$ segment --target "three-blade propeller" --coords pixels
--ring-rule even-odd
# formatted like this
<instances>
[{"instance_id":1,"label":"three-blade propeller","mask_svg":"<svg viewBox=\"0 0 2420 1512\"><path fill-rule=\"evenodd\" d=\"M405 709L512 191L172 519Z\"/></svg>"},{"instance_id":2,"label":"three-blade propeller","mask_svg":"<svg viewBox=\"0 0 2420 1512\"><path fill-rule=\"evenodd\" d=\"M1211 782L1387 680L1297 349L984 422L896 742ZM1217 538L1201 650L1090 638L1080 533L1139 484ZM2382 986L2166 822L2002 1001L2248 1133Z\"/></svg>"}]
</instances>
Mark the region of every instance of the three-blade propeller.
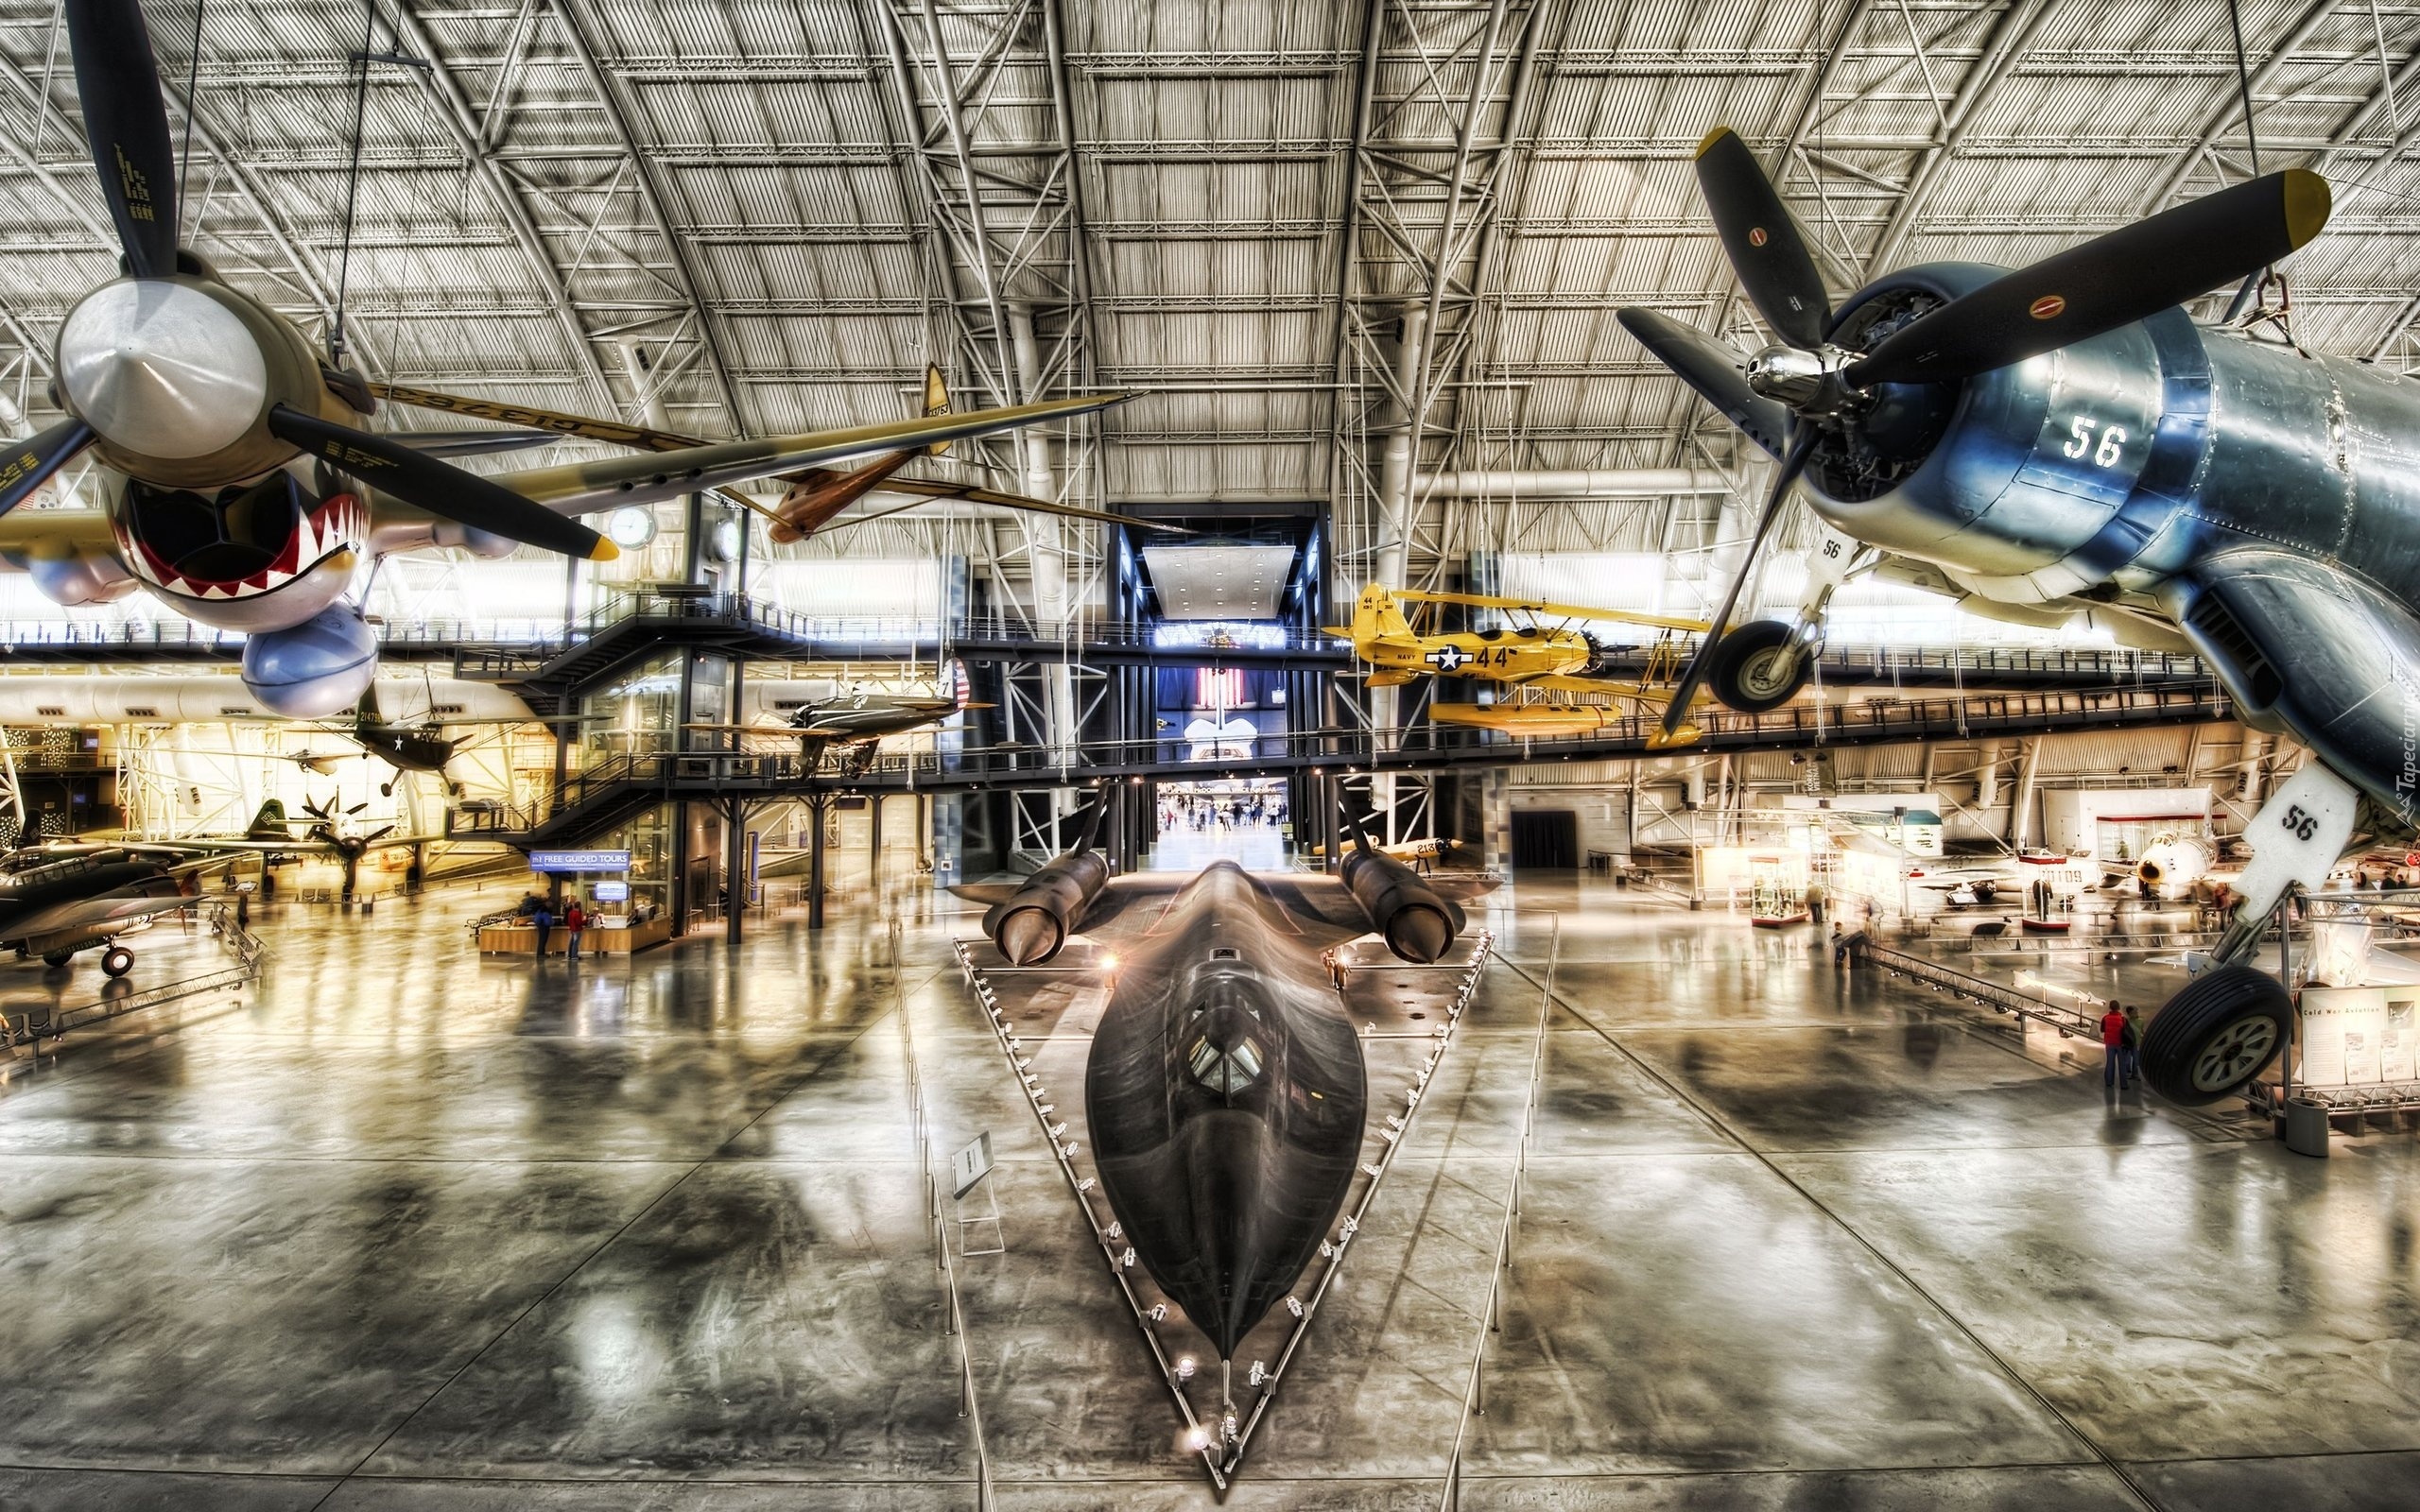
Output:
<instances>
[{"instance_id":1,"label":"three-blade propeller","mask_svg":"<svg viewBox=\"0 0 2420 1512\"><path fill-rule=\"evenodd\" d=\"M1781 464L1742 558L1663 719L1668 734L1681 725L1782 505L1823 438L1879 384L1953 383L2116 330L2262 270L2315 237L2327 220L2331 195L2325 179L2299 168L2264 176L2149 217L2011 273L1925 314L1884 337L1870 352L1844 352L1827 344L1836 321L1819 269L1799 230L1751 149L1726 128L1702 141L1695 163L1703 194L1741 288L1781 343L1748 365L1728 344L1646 309L1622 309L1617 317L1634 336ZM1797 375L1795 386L1767 375L1786 370Z\"/></svg>"},{"instance_id":2,"label":"three-blade propeller","mask_svg":"<svg viewBox=\"0 0 2420 1512\"><path fill-rule=\"evenodd\" d=\"M126 272L137 279L165 279L179 274L177 166L156 61L139 0L65 0L66 28L94 164L119 237ZM498 536L582 558L608 560L616 550L596 531L441 459L434 451L352 429L282 404L271 407L265 421L269 433L339 471L426 511ZM11 463L0 463L0 513L16 507L95 438L90 426L72 419L26 441Z\"/></svg>"}]
</instances>

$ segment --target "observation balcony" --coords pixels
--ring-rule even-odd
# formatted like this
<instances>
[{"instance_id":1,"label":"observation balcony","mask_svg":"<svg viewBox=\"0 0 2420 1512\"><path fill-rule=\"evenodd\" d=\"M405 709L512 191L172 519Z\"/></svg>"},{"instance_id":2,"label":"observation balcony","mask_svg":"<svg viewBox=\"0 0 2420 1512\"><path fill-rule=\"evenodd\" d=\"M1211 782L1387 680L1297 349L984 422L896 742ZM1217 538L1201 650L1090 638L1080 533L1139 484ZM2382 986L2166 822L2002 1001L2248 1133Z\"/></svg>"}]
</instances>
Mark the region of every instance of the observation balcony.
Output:
<instances>
[{"instance_id":1,"label":"observation balcony","mask_svg":"<svg viewBox=\"0 0 2420 1512\"><path fill-rule=\"evenodd\" d=\"M2196 682L2032 693L1980 693L1917 698L1871 697L1837 706L1807 702L1755 715L1708 709L1698 719L1704 737L1688 747L1657 747L1655 719L1631 715L1592 735L1519 740L1461 728L1422 727L1379 737L1367 728L1321 729L1223 744L1203 751L1183 739L981 747L897 753L829 747L814 757L801 751L646 750L618 754L572 776L532 803L457 813L453 833L527 846L577 845L665 801L802 798L820 792L882 793L1076 786L1106 778L1193 780L1312 772L1438 771L1546 762L1598 762L1704 752L1803 749L2009 737L2075 730L2144 729L2233 718L2230 702L2214 679Z\"/></svg>"},{"instance_id":2,"label":"observation balcony","mask_svg":"<svg viewBox=\"0 0 2420 1512\"><path fill-rule=\"evenodd\" d=\"M1319 632L1257 632L1247 638L1203 637L1201 644L1169 644L1170 627L1081 620L1069 639L1044 635L1020 615L968 615L951 619L809 615L750 597L673 587L608 594L568 627L560 618L507 617L383 622L377 627L383 654L389 661L449 662L459 678L570 691L661 646L703 644L747 659L844 662L961 661L1028 662L1073 660L1091 665L1150 662L1347 672L1354 666L1349 644ZM2207 666L2190 655L2124 650L1979 645L1944 648L1833 644L1818 659L1819 684L1837 687L2023 691L2192 685L2209 679ZM245 637L169 616L149 623L0 622L0 663L231 662L240 657ZM1605 676L1632 679L1647 671L1649 649L1643 645L1612 653Z\"/></svg>"}]
</instances>

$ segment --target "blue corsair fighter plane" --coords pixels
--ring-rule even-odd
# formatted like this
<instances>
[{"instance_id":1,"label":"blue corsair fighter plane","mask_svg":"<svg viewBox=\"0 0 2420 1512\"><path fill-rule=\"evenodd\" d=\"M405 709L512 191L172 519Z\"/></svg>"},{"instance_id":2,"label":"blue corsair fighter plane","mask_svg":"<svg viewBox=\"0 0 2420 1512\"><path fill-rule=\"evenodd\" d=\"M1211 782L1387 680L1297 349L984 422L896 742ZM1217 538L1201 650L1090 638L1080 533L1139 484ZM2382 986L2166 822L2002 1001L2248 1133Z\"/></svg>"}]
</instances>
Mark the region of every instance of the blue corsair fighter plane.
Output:
<instances>
[{"instance_id":1,"label":"blue corsair fighter plane","mask_svg":"<svg viewBox=\"0 0 2420 1512\"><path fill-rule=\"evenodd\" d=\"M1718 129L1698 150L1699 183L1738 279L1776 340L1753 357L1649 309L1619 312L1630 332L1781 464L1747 555L1714 624L1726 627L1754 558L1794 484L1802 483L1828 532L1818 552L1956 594L1977 611L2045 625L2090 621L2135 644L2193 649L2213 665L2249 726L2299 740L2319 758L2281 787L2246 831L2256 856L2243 877L2244 903L2207 969L2153 1017L2143 1050L2145 1079L2172 1101L2205 1104L2240 1090L2286 1046L2291 1009L2283 987L2244 964L2270 918L2293 886L2317 886L2356 835L2411 835L2420 817L2420 386L2383 367L2319 355L2260 334L2275 318L2251 298L2273 265L2320 233L2331 205L2326 180L2300 169L2270 174L2165 211L2016 271L1965 263L1929 263L1889 273L1834 306L1806 243L1761 166L1737 134ZM1806 682L1822 631L1819 601L1794 626L1764 621L1709 636L1669 708L1675 719L1702 682L1732 707L1772 707ZM2183 302L2240 281L2253 318L2197 327Z\"/></svg>"}]
</instances>

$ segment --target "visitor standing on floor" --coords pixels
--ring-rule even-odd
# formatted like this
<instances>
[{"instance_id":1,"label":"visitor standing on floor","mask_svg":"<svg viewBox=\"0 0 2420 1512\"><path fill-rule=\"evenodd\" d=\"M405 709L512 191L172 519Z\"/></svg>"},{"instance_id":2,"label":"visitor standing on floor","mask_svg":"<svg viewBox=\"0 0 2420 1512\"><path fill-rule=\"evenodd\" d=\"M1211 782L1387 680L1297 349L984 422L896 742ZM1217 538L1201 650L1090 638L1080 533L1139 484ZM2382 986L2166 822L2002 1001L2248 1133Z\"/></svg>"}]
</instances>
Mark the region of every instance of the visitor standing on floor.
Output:
<instances>
[{"instance_id":1,"label":"visitor standing on floor","mask_svg":"<svg viewBox=\"0 0 2420 1512\"><path fill-rule=\"evenodd\" d=\"M2134 1028L2119 1005L2113 1000L2100 1022L2105 1050L2104 1072L2104 1087L2131 1088L2133 1077L2133 1055L2127 1044Z\"/></svg>"},{"instance_id":2,"label":"visitor standing on floor","mask_svg":"<svg viewBox=\"0 0 2420 1512\"><path fill-rule=\"evenodd\" d=\"M567 955L570 960L577 961L579 957L581 935L588 919L579 899L576 895L568 903L563 918L563 923L567 933Z\"/></svg>"},{"instance_id":3,"label":"visitor standing on floor","mask_svg":"<svg viewBox=\"0 0 2420 1512\"><path fill-rule=\"evenodd\" d=\"M546 953L550 935L555 921L554 916L544 902L541 901L538 907L530 912L529 918L536 933L536 954L541 961Z\"/></svg>"}]
</instances>

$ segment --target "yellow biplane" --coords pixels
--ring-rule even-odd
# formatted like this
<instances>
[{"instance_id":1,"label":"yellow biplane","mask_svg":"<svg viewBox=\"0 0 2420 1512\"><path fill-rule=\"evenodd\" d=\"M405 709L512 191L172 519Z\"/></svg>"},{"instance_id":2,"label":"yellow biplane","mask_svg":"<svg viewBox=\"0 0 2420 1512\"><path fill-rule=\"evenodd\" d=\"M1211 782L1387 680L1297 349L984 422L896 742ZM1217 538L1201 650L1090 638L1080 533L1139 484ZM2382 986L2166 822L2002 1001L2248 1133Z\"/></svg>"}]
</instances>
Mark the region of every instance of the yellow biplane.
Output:
<instances>
[{"instance_id":1,"label":"yellow biplane","mask_svg":"<svg viewBox=\"0 0 2420 1512\"><path fill-rule=\"evenodd\" d=\"M1660 715L1669 702L1683 660L1681 637L1705 633L1705 622L1502 597L1391 589L1372 583L1359 595L1352 627L1329 628L1328 633L1350 640L1373 687L1400 686L1426 677L1495 681L1517 691L1513 699L1489 704L1434 701L1430 715L1440 721L1498 730L1527 738L1590 733L1623 721L1634 707ZM1644 675L1635 682L1601 676L1615 649L1575 625L1575 621L1622 624L1655 630ZM1423 632L1410 617L1431 604L1499 610L1512 623L1485 631ZM1652 744L1689 744L1700 738L1701 731L1686 723ZM1574 696L1612 698L1616 705L1575 701Z\"/></svg>"}]
</instances>

